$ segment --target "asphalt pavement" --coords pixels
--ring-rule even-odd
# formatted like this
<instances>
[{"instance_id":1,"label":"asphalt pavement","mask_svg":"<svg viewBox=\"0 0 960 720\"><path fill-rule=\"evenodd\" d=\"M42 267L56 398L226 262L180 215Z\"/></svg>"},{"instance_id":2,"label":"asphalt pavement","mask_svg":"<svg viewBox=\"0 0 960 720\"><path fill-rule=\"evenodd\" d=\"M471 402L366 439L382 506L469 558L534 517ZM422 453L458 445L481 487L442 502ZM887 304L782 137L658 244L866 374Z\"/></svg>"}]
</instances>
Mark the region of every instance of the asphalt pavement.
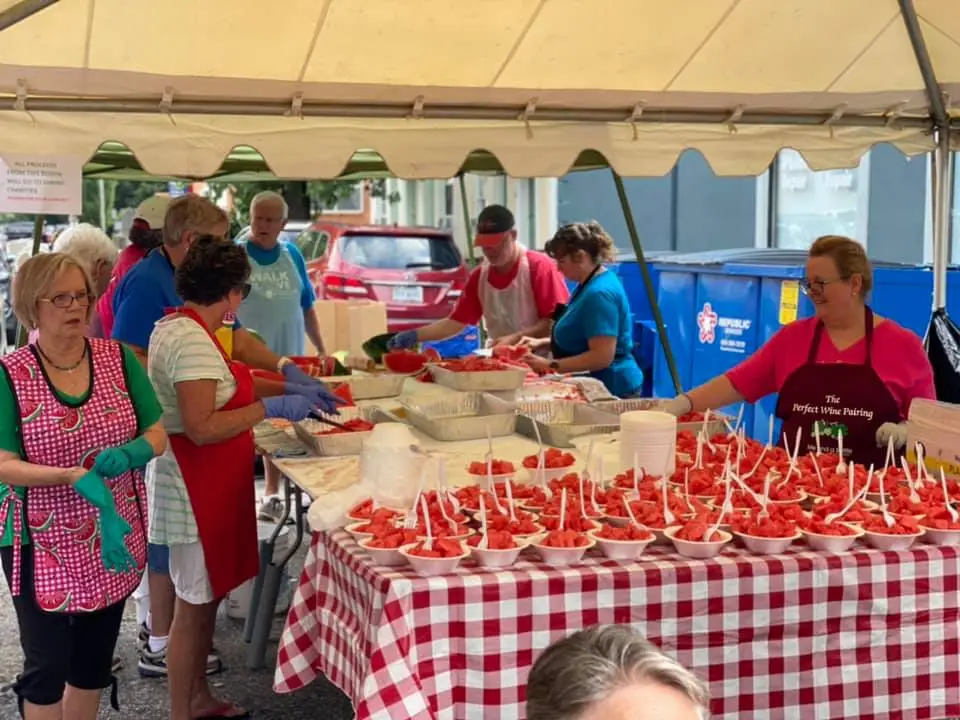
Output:
<instances>
[{"instance_id":1,"label":"asphalt pavement","mask_svg":"<svg viewBox=\"0 0 960 720\"><path fill-rule=\"evenodd\" d=\"M227 669L212 679L217 693L250 711L253 720L350 720L353 716L350 701L336 688L321 678L295 694L279 695L273 692L272 685L276 643L272 643L269 650L269 668L258 671L247 670L245 662L247 645L243 642L242 623L225 616L221 610L215 640ZM145 720L164 720L167 716L167 686L165 680L142 679L137 672L137 635L135 610L130 600L117 648L125 667L119 672L120 712L116 713L110 708L108 695L104 695L100 717ZM6 583L0 579L0 720L14 720L19 717L14 697L8 688L19 670L22 662L16 620ZM305 547L293 560L291 570L298 574L302 568ZM283 616L276 619L273 637L279 637Z\"/></svg>"}]
</instances>

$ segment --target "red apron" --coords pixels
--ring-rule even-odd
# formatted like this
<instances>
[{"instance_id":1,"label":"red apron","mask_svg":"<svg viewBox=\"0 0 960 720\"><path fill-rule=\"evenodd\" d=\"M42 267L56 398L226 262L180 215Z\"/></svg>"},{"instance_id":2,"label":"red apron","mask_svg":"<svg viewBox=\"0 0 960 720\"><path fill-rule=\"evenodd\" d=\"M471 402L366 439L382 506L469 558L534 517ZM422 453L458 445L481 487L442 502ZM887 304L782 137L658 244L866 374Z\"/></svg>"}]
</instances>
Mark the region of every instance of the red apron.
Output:
<instances>
[{"instance_id":1,"label":"red apron","mask_svg":"<svg viewBox=\"0 0 960 720\"><path fill-rule=\"evenodd\" d=\"M171 448L179 466L192 507L204 553L206 567L214 596L219 599L246 581L256 576L259 571L258 535L254 478L255 447L252 430L212 445L196 446L185 434L170 434L169 439ZM204 328L222 355L236 382L236 393L220 410L227 411L245 407L256 401L251 373L245 365L229 359L218 341L195 312L182 308L166 310L167 314L181 314L191 318Z\"/></svg>"},{"instance_id":2,"label":"red apron","mask_svg":"<svg viewBox=\"0 0 960 720\"><path fill-rule=\"evenodd\" d=\"M865 310L865 360L863 364L815 362L824 328L822 321L817 323L807 361L788 376L780 390L775 415L783 420L783 431L791 444L795 441L797 429L801 429L801 454L815 449L814 425L819 424L821 448L827 451L837 451L839 432L843 434L844 455L861 464L882 467L887 449L877 447L875 435L879 426L885 423L899 423L902 419L899 404L872 366L871 358L874 321L873 311L868 306Z\"/></svg>"}]
</instances>

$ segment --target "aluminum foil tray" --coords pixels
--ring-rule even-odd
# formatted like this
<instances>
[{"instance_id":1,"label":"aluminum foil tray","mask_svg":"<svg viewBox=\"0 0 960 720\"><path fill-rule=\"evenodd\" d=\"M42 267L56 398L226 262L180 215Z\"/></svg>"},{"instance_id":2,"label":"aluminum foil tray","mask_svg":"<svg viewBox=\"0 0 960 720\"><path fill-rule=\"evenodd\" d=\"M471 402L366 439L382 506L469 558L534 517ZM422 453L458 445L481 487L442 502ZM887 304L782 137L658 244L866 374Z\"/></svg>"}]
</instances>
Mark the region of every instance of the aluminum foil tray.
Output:
<instances>
[{"instance_id":1,"label":"aluminum foil tray","mask_svg":"<svg viewBox=\"0 0 960 720\"><path fill-rule=\"evenodd\" d=\"M297 437L314 454L320 456L339 456L360 454L364 440L371 435L371 431L363 432L340 433L328 435L315 435L317 431L334 429L314 419L307 419L293 424ZM364 408L352 407L342 407L338 416L327 416L333 420L341 423L347 420L362 418L374 423L390 420L376 405Z\"/></svg>"},{"instance_id":2,"label":"aluminum foil tray","mask_svg":"<svg viewBox=\"0 0 960 720\"><path fill-rule=\"evenodd\" d=\"M488 428L491 438L514 434L517 423L517 412L510 404L481 392L471 392L424 400L420 400L413 397L401 397L399 402L409 423L426 434L438 440L452 442L487 438Z\"/></svg>"},{"instance_id":3,"label":"aluminum foil tray","mask_svg":"<svg viewBox=\"0 0 960 720\"><path fill-rule=\"evenodd\" d=\"M522 387L529 371L521 368L493 371L477 372L456 372L446 369L435 364L428 364L427 366L437 384L463 392L506 391L516 390Z\"/></svg>"},{"instance_id":4,"label":"aluminum foil tray","mask_svg":"<svg viewBox=\"0 0 960 720\"><path fill-rule=\"evenodd\" d=\"M572 401L523 401L517 404L518 413L517 432L536 440L538 429L541 439L545 444L561 448L574 448L573 438L588 434L611 433L619 430L619 417L606 411L583 403Z\"/></svg>"},{"instance_id":5,"label":"aluminum foil tray","mask_svg":"<svg viewBox=\"0 0 960 720\"><path fill-rule=\"evenodd\" d=\"M408 376L389 373L372 373L370 374L357 374L346 376L323 377L318 379L326 383L332 384L347 383L350 387L353 400L365 400L399 396L402 392L404 384Z\"/></svg>"},{"instance_id":6,"label":"aluminum foil tray","mask_svg":"<svg viewBox=\"0 0 960 720\"><path fill-rule=\"evenodd\" d=\"M644 410L655 410L666 404L669 400L661 398L638 398L634 399L598 401L589 405L618 416L625 412ZM727 432L727 424L733 425L735 418L725 415L711 412L711 420L708 424L707 429L710 436ZM682 423L678 422L677 431L688 431L694 433L698 433L703 426L703 422ZM619 418L617 424L619 430Z\"/></svg>"}]
</instances>

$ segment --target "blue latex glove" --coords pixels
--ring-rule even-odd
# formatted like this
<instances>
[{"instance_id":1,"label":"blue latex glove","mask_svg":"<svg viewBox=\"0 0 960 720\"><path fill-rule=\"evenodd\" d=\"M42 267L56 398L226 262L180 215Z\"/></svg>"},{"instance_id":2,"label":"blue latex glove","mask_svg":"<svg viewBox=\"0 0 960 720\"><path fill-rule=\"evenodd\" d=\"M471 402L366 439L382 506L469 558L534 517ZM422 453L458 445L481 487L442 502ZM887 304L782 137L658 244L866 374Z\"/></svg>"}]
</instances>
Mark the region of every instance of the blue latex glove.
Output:
<instances>
[{"instance_id":1,"label":"blue latex glove","mask_svg":"<svg viewBox=\"0 0 960 720\"><path fill-rule=\"evenodd\" d=\"M105 449L97 455L93 469L103 477L115 477L133 469L143 468L154 456L153 446L142 436L119 447Z\"/></svg>"},{"instance_id":2,"label":"blue latex glove","mask_svg":"<svg viewBox=\"0 0 960 720\"><path fill-rule=\"evenodd\" d=\"M390 350L403 349L413 349L419 341L418 337L415 330L404 330L396 334L388 341L387 345Z\"/></svg>"},{"instance_id":3,"label":"blue latex glove","mask_svg":"<svg viewBox=\"0 0 960 720\"><path fill-rule=\"evenodd\" d=\"M329 389L326 384L318 381L312 381L306 384L285 383L285 391L286 395L295 395L303 397L322 412L329 415L339 415L338 405L345 404L346 401L333 394Z\"/></svg>"},{"instance_id":4,"label":"blue latex glove","mask_svg":"<svg viewBox=\"0 0 960 720\"><path fill-rule=\"evenodd\" d=\"M316 383L317 381L305 372L293 362L289 362L282 367L282 373L286 381L286 384L307 385Z\"/></svg>"},{"instance_id":5,"label":"blue latex glove","mask_svg":"<svg viewBox=\"0 0 960 720\"><path fill-rule=\"evenodd\" d=\"M315 409L311 402L306 398L300 395L282 395L284 396L269 397L262 400L265 410L265 416L269 418L280 418L292 421L300 421L310 416Z\"/></svg>"}]
</instances>

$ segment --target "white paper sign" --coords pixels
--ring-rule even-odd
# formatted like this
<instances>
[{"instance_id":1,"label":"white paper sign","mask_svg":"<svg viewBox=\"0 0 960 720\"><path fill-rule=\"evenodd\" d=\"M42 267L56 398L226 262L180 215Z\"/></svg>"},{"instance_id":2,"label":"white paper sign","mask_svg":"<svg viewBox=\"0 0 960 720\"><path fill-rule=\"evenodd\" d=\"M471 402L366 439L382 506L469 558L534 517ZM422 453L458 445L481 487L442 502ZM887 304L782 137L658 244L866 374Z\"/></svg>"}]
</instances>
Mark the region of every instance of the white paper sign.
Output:
<instances>
[{"instance_id":1,"label":"white paper sign","mask_svg":"<svg viewBox=\"0 0 960 720\"><path fill-rule=\"evenodd\" d=\"M0 212L28 214L75 215L82 213L82 175L83 159L75 156L41 156L8 154L0 158Z\"/></svg>"}]
</instances>

